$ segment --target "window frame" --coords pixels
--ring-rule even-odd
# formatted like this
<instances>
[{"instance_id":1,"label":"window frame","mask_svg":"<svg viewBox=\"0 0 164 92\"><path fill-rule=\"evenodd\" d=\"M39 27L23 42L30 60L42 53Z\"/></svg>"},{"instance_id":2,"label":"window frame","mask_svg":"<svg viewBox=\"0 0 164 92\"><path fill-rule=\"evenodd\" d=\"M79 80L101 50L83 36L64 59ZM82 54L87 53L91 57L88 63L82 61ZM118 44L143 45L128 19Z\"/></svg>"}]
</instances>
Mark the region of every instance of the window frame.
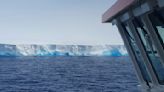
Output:
<instances>
[{"instance_id":1,"label":"window frame","mask_svg":"<svg viewBox=\"0 0 164 92\"><path fill-rule=\"evenodd\" d=\"M152 83L152 81L150 77L150 73L149 75L148 70L143 58L144 57L141 57L142 59L137 58L140 57L139 52L141 55L141 52L136 42L135 38L132 38L135 36L131 33L133 32L129 33L130 32L126 29L126 25L128 27L131 32L131 30L128 24L129 23L124 22L123 24L122 22L122 26L124 29L125 35L127 38L132 49L132 51L133 51L136 58L136 62L138 67L139 67L143 78L147 85L149 86L150 83ZM134 50L135 48L136 47L132 46L131 42L132 44L131 39L134 41L135 41L136 44L135 44L137 47L139 51L135 50L137 51ZM142 63L143 65L144 66L139 65ZM145 68L145 70L143 70L143 66ZM144 76L147 75L147 77ZM129 21L131 21L130 19Z\"/></svg>"},{"instance_id":2,"label":"window frame","mask_svg":"<svg viewBox=\"0 0 164 92\"><path fill-rule=\"evenodd\" d=\"M138 65L136 59L137 61L135 54L134 56L134 51L132 49L132 47L131 47L127 38L125 35L124 29L122 25L121 24L122 22L118 19L116 19L115 22L116 26L117 25L119 33L120 33L121 37L122 37L126 47L127 47L128 52L132 60L132 62L135 68L137 77L139 81L142 85L143 86L149 88L154 84L152 83L146 83L146 81L144 79L140 69Z\"/></svg>"},{"instance_id":3,"label":"window frame","mask_svg":"<svg viewBox=\"0 0 164 92\"><path fill-rule=\"evenodd\" d=\"M151 22L153 27L162 45L163 44L163 48L164 48L164 39L161 38L161 35L159 34L158 30L155 24L154 24L153 20L151 20L151 14L153 14L156 19L159 20L162 23L164 24L164 17L161 16L158 12L162 10L164 11L164 9L161 9L161 10L154 10L152 13L148 14L148 16ZM156 14L154 15L154 14ZM155 16L156 15L156 17ZM161 17L159 18L159 17ZM161 19L160 19L161 18Z\"/></svg>"},{"instance_id":4,"label":"window frame","mask_svg":"<svg viewBox=\"0 0 164 92\"><path fill-rule=\"evenodd\" d=\"M154 62L157 62L153 60L152 59L150 55L151 53L150 54L148 50L147 52L147 49L144 43L140 33L139 32L139 31L136 26L138 26L134 24L137 23L139 27L140 27L142 31L146 31L147 35L148 34L148 30L147 30L142 27L143 26L139 24L141 24L136 17L135 19L134 17L133 24L138 35L141 41L141 42L143 45L148 58L154 72L156 77L157 77L159 84L164 85L164 77L162 81L160 78L160 74L162 74L158 71L158 67L156 67ZM161 62L161 58L159 56L159 62L162 68L164 68L164 67ZM142 21L143 20L139 17L137 17L141 19L141 23ZM156 58L158 57L154 55L155 59ZM143 24L144 26L146 25L144 24ZM152 45L154 45L153 42ZM155 55L154 51L153 52ZM156 53L158 53L157 51Z\"/></svg>"}]
</instances>

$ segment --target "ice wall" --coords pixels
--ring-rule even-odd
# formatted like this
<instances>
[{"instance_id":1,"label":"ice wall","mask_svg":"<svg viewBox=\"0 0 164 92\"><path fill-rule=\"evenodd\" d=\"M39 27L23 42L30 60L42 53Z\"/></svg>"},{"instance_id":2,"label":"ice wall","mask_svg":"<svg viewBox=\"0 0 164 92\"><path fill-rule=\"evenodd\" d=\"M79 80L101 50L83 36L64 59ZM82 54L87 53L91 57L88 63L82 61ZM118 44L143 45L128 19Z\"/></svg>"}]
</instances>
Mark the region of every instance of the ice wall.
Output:
<instances>
[{"instance_id":1,"label":"ice wall","mask_svg":"<svg viewBox=\"0 0 164 92\"><path fill-rule=\"evenodd\" d=\"M0 56L126 56L128 55L126 50L125 46L121 45L98 45L94 46L90 45L34 45L36 44L30 45L25 45L27 44L21 45L16 45L0 44Z\"/></svg>"}]
</instances>

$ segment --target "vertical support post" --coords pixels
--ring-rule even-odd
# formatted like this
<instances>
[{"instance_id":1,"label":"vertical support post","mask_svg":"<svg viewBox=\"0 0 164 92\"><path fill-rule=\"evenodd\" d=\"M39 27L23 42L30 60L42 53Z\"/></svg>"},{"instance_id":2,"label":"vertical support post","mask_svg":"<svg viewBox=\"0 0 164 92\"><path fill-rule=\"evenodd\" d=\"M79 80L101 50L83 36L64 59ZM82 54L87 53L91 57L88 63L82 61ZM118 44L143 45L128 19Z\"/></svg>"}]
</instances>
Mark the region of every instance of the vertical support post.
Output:
<instances>
[{"instance_id":1,"label":"vertical support post","mask_svg":"<svg viewBox=\"0 0 164 92\"><path fill-rule=\"evenodd\" d=\"M140 49L142 55L145 62L144 63L146 64L146 68L148 72L148 74L149 74L153 84L155 85L159 85L158 79L156 75L152 65L151 66L150 60L148 56L144 46L139 36L139 34L138 34L136 29L132 21L129 21L128 24L129 28L130 26L131 31L135 38L137 44Z\"/></svg>"},{"instance_id":2,"label":"vertical support post","mask_svg":"<svg viewBox=\"0 0 164 92\"><path fill-rule=\"evenodd\" d=\"M118 28L119 32L120 33L123 40L127 49L130 56L132 60L132 62L135 68L136 74L138 79L141 84L145 84L145 85L143 85L144 87L146 84L140 69L138 64L137 61L135 54L129 42L127 37L126 36L125 31L124 33L124 29L121 24L119 20L116 20L116 24Z\"/></svg>"},{"instance_id":3,"label":"vertical support post","mask_svg":"<svg viewBox=\"0 0 164 92\"><path fill-rule=\"evenodd\" d=\"M143 18L143 22L147 28L148 30L148 34L149 32L150 37L154 44L160 57L160 60L163 66L164 66L164 52L163 43L162 45L157 34L155 31L156 31L153 26L150 20L147 15L144 15Z\"/></svg>"}]
</instances>

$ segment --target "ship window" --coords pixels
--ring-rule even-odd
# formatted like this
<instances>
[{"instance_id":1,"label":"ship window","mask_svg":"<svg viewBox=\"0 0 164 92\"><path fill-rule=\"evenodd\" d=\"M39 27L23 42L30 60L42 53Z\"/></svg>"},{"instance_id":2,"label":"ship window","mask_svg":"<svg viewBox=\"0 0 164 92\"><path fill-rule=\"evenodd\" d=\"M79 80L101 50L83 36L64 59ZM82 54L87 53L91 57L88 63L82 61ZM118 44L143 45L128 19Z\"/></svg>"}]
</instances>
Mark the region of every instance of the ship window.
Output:
<instances>
[{"instance_id":1,"label":"ship window","mask_svg":"<svg viewBox=\"0 0 164 92\"><path fill-rule=\"evenodd\" d=\"M156 31L156 32L158 35L160 39L162 44L164 45L164 10L163 10L159 12L157 11L156 11L149 15L150 19L151 20L154 27Z\"/></svg>"},{"instance_id":2,"label":"ship window","mask_svg":"<svg viewBox=\"0 0 164 92\"><path fill-rule=\"evenodd\" d=\"M132 46L132 51L134 52L136 59L138 65L140 69L144 79L146 82L151 82L150 78L146 69L146 67L143 60L142 56L137 45L133 35L132 34L130 29L125 22L124 24L121 25L124 27L126 37L128 37L128 41L129 41L131 48Z\"/></svg>"},{"instance_id":3,"label":"ship window","mask_svg":"<svg viewBox=\"0 0 164 92\"><path fill-rule=\"evenodd\" d=\"M143 44L145 48L147 54L150 60L151 65L152 63L153 69L154 69L160 83L163 83L164 81L164 74L163 70L164 72L164 67L162 65L160 61L160 58L155 47L152 42L149 35L146 30L145 26L143 24L140 19L135 19L133 22L136 28L137 32L138 33Z\"/></svg>"}]
</instances>

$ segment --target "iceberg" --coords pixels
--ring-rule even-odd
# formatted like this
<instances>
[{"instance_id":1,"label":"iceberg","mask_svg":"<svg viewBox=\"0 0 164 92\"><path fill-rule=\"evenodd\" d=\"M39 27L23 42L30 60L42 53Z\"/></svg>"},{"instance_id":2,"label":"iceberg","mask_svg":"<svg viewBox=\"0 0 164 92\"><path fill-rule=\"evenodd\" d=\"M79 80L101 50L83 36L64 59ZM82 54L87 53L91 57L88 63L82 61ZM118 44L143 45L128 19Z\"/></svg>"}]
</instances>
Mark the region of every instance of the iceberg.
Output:
<instances>
[{"instance_id":1,"label":"iceberg","mask_svg":"<svg viewBox=\"0 0 164 92\"><path fill-rule=\"evenodd\" d=\"M14 45L4 44L0 44L0 56L127 56L128 54L126 49L124 45L95 45L97 46L91 45L40 45L32 44L26 45L28 44Z\"/></svg>"}]
</instances>

